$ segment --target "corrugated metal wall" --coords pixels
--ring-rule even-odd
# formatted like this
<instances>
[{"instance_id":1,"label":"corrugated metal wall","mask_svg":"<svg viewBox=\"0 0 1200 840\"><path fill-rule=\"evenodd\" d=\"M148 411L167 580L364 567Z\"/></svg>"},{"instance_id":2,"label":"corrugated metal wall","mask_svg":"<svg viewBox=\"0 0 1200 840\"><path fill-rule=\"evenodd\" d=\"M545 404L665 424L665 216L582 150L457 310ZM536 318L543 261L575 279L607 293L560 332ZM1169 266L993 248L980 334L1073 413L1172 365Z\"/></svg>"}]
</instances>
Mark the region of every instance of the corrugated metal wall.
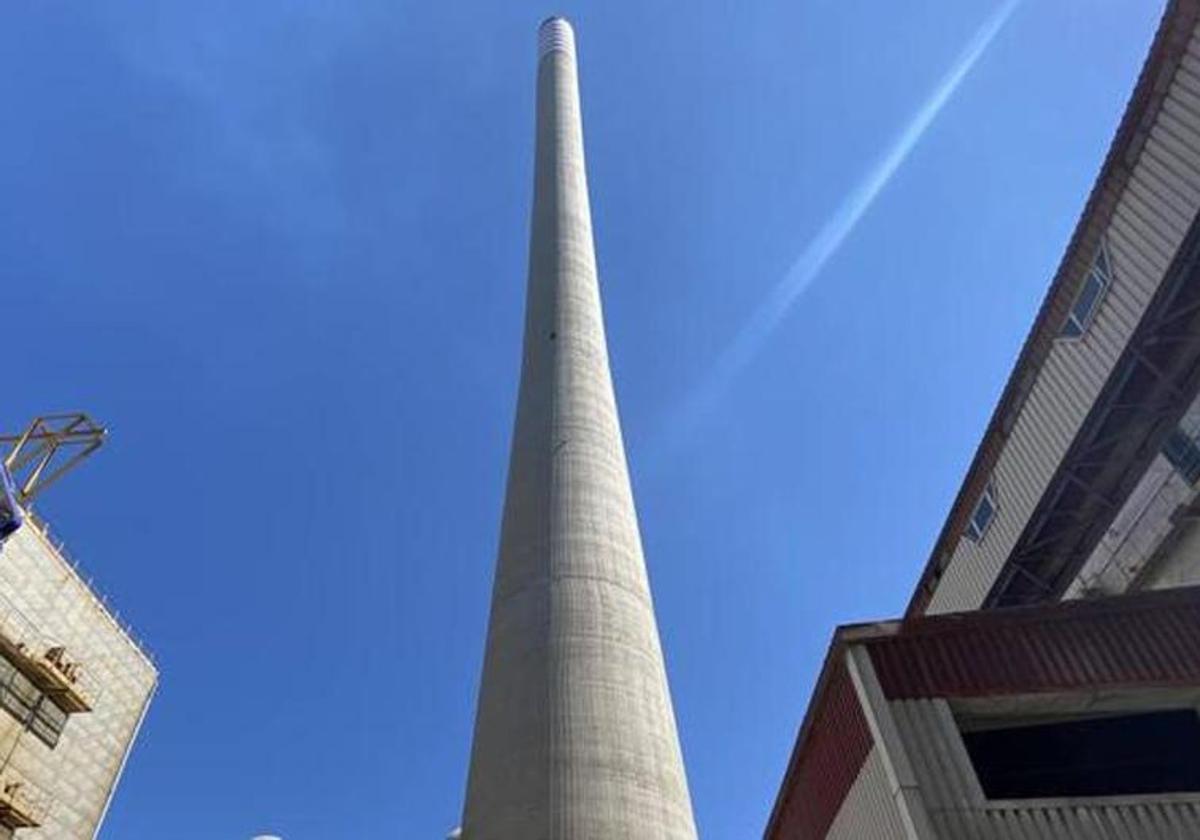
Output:
<instances>
[{"instance_id":1,"label":"corrugated metal wall","mask_svg":"<svg viewBox=\"0 0 1200 840\"><path fill-rule=\"evenodd\" d=\"M947 701L938 699L892 701L889 705L904 747L914 771L926 806L932 816L937 810L960 811L981 808L985 800ZM949 834L953 838L961 835Z\"/></svg>"},{"instance_id":2,"label":"corrugated metal wall","mask_svg":"<svg viewBox=\"0 0 1200 840\"><path fill-rule=\"evenodd\" d=\"M1200 796L1175 795L1077 800L1025 800L987 801L983 796L947 702L943 700L901 700L889 704L939 840L1043 840L1195 840L1200 837ZM870 793L861 791L855 800L863 803L863 816L882 824L872 809ZM886 778L879 787L886 792Z\"/></svg>"},{"instance_id":3,"label":"corrugated metal wall","mask_svg":"<svg viewBox=\"0 0 1200 840\"><path fill-rule=\"evenodd\" d=\"M1144 311L1200 206L1200 43L1194 34L1123 190L1116 199L1116 207L1106 235L1115 277L1087 334L1079 340L1057 342L1031 388L993 473L1000 510L981 543L961 538L931 600L928 613L979 608Z\"/></svg>"},{"instance_id":4,"label":"corrugated metal wall","mask_svg":"<svg viewBox=\"0 0 1200 840\"><path fill-rule=\"evenodd\" d=\"M777 840L822 840L841 807L848 791L854 784L872 747L872 738L854 687L844 664L839 660L832 668L829 679L818 697L814 697L815 715L802 733L783 785L787 792L764 836Z\"/></svg>"},{"instance_id":5,"label":"corrugated metal wall","mask_svg":"<svg viewBox=\"0 0 1200 840\"><path fill-rule=\"evenodd\" d=\"M1064 805L1053 807L992 807L982 812L968 834L943 833L945 838L970 837L985 840L1145 840L1193 840L1200 837L1200 802L1165 804Z\"/></svg>"},{"instance_id":6,"label":"corrugated metal wall","mask_svg":"<svg viewBox=\"0 0 1200 840\"><path fill-rule=\"evenodd\" d=\"M982 792L947 701L939 699L897 700L888 704L919 786L920 793L939 840L1195 840L1200 837L1200 796L1174 795L1078 800L987 801ZM827 832L820 835L828 840L904 840L908 837L877 746L872 748Z\"/></svg>"},{"instance_id":7,"label":"corrugated metal wall","mask_svg":"<svg viewBox=\"0 0 1200 840\"><path fill-rule=\"evenodd\" d=\"M872 748L856 780L844 799L842 806L825 836L826 840L903 840L907 837L898 806L891 793L887 775L880 754L876 748Z\"/></svg>"},{"instance_id":8,"label":"corrugated metal wall","mask_svg":"<svg viewBox=\"0 0 1200 840\"><path fill-rule=\"evenodd\" d=\"M1146 686L1200 685L1200 588L1189 588L1097 601L1077 601L1047 606L983 612L964 616L930 617L899 635L874 639L867 643L883 692L888 699L966 697L1073 690L1090 690L1134 684Z\"/></svg>"}]
</instances>

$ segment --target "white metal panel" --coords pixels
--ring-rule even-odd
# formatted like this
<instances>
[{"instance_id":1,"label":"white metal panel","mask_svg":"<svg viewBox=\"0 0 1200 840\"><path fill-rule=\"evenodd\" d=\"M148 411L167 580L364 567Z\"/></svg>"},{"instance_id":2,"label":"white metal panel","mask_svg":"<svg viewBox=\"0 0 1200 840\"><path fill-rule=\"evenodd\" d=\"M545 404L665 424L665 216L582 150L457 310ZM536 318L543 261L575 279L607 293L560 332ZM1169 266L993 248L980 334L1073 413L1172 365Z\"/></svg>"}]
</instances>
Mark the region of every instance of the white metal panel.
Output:
<instances>
[{"instance_id":1,"label":"white metal panel","mask_svg":"<svg viewBox=\"0 0 1200 840\"><path fill-rule=\"evenodd\" d=\"M1053 475L1144 312L1200 206L1200 42L1193 36L1186 59L1176 74L1116 206L1106 234L1115 277L1097 311L1088 332L1078 340L1057 342L1042 366L994 468L993 478L1000 509L986 536L978 543L961 538L926 610L935 613L978 608L990 590Z\"/></svg>"},{"instance_id":2,"label":"white metal panel","mask_svg":"<svg viewBox=\"0 0 1200 840\"><path fill-rule=\"evenodd\" d=\"M889 705L922 793L923 800L929 810L942 809L960 810L982 807L984 798L948 703L943 699L893 700Z\"/></svg>"},{"instance_id":3,"label":"white metal panel","mask_svg":"<svg viewBox=\"0 0 1200 840\"><path fill-rule=\"evenodd\" d=\"M877 748L873 746L826 835L827 840L906 840L907 836L899 809L891 793L888 778Z\"/></svg>"},{"instance_id":4,"label":"white metal panel","mask_svg":"<svg viewBox=\"0 0 1200 840\"><path fill-rule=\"evenodd\" d=\"M1065 803L1061 804L990 806L969 816L945 812L934 816L940 836L948 838L975 837L985 840L1137 840L1193 840L1200 837L1200 799L1192 801L1153 801L1104 804Z\"/></svg>"}]
</instances>

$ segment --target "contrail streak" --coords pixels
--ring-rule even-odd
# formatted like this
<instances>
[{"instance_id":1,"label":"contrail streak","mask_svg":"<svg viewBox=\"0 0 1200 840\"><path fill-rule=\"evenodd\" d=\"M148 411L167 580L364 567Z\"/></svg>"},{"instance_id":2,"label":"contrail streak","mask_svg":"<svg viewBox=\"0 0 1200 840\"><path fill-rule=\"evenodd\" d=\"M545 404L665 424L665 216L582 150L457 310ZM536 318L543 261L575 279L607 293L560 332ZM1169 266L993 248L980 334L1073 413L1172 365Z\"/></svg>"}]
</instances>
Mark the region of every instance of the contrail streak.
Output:
<instances>
[{"instance_id":1,"label":"contrail streak","mask_svg":"<svg viewBox=\"0 0 1200 840\"><path fill-rule=\"evenodd\" d=\"M1020 0L1006 0L990 16L973 36L947 72L885 153L845 198L728 346L722 351L709 374L683 401L675 418L682 421L684 429L710 410L732 381L763 347L794 305L813 283L828 262L838 251L1010 17ZM682 430L677 422L672 430L677 433Z\"/></svg>"}]
</instances>

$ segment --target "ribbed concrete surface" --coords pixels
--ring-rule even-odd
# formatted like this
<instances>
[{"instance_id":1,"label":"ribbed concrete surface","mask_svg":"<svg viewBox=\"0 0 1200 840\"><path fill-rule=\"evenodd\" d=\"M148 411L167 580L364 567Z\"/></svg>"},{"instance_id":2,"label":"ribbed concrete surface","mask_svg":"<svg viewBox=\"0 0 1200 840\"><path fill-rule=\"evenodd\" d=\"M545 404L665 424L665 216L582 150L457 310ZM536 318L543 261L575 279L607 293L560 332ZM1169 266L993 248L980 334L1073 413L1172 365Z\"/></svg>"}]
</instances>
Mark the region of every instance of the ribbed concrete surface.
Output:
<instances>
[{"instance_id":1,"label":"ribbed concrete surface","mask_svg":"<svg viewBox=\"0 0 1200 840\"><path fill-rule=\"evenodd\" d=\"M696 834L647 578L607 356L587 192L573 31L557 17L544 23L539 33L535 194L521 382L464 819L465 840L567 838L694 838Z\"/></svg>"}]
</instances>

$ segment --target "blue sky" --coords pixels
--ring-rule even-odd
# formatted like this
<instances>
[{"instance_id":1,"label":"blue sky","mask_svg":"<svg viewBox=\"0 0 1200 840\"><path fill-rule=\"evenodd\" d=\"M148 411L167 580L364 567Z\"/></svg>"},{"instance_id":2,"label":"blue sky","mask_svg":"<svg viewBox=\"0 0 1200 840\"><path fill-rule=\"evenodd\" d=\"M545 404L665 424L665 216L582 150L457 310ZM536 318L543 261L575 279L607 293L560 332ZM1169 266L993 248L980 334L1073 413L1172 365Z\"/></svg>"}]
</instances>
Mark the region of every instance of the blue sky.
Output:
<instances>
[{"instance_id":1,"label":"blue sky","mask_svg":"<svg viewBox=\"0 0 1200 840\"><path fill-rule=\"evenodd\" d=\"M163 683L101 836L210 840L273 832L289 840L443 838L461 807L518 372L531 178L535 25L550 12L576 21L594 216L612 360L678 721L700 829L705 838L753 838L764 825L826 644L835 624L901 612L1100 166L1161 12L1161 3L1084 0L1019 4L839 240L840 245L728 376L721 361L813 242L879 168L1002 4L993 0L916 0L903 4L804 2L591 3L211 2L198 4L19 2L0 31L0 93L8 118L0 140L0 288L4 289L6 381L0 424L14 430L40 411L85 408L112 429L109 446L47 495L41 509L160 659Z\"/></svg>"}]
</instances>

